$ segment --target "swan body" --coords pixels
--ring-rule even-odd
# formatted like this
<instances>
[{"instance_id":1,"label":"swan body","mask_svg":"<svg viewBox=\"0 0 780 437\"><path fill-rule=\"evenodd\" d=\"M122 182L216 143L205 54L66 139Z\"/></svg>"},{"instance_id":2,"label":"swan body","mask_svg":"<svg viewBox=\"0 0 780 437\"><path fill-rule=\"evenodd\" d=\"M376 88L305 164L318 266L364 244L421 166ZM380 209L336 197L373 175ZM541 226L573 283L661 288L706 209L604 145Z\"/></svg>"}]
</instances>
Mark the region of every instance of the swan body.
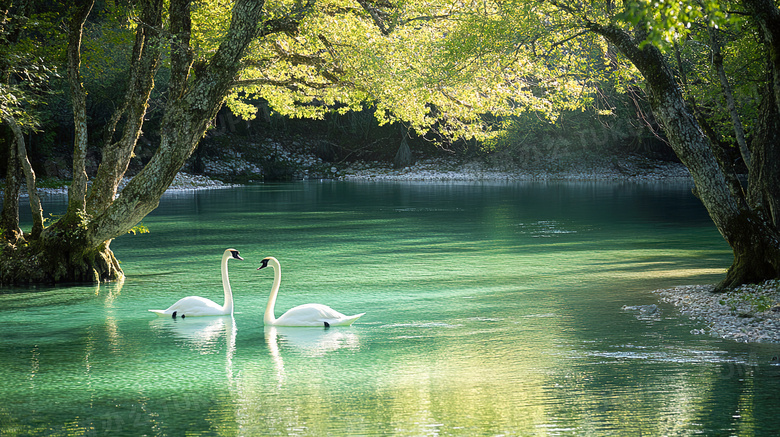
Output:
<instances>
[{"instance_id":1,"label":"swan body","mask_svg":"<svg viewBox=\"0 0 780 437\"><path fill-rule=\"evenodd\" d=\"M366 313L349 316L340 313L325 305L319 304L303 304L290 309L278 318L275 318L274 311L275 304L279 289L281 280L281 268L277 259L273 257L267 257L262 260L262 264L257 270L270 266L274 269L274 280L264 316L264 325L270 326L326 327L335 326L349 326Z\"/></svg>"},{"instance_id":2,"label":"swan body","mask_svg":"<svg viewBox=\"0 0 780 437\"><path fill-rule=\"evenodd\" d=\"M232 292L228 276L228 270L227 266L228 260L233 259L244 260L240 256L238 251L234 249L228 249L223 253L221 265L221 272L225 303L221 306L209 299L198 296L190 296L182 298L165 310L148 310L155 313L159 316L171 316L173 319L179 316L183 318L188 317L213 316L233 315L233 303Z\"/></svg>"}]
</instances>

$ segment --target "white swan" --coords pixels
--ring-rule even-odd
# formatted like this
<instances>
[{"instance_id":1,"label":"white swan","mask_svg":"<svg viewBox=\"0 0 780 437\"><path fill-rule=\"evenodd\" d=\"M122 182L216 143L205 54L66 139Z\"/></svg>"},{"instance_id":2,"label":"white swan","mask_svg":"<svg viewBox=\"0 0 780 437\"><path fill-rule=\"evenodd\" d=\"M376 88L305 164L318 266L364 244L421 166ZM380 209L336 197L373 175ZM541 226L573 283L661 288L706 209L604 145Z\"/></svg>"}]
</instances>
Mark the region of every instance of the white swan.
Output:
<instances>
[{"instance_id":1,"label":"white swan","mask_svg":"<svg viewBox=\"0 0 780 437\"><path fill-rule=\"evenodd\" d=\"M349 326L365 313L349 316L340 313L325 305L319 304L308 304L300 305L290 309L277 319L274 315L274 308L281 281L281 270L280 265L277 259L273 257L267 257L262 260L262 264L257 270L265 268L270 264L274 271L274 280L264 316L264 324L267 326L295 326L306 327L317 326L321 327L340 326Z\"/></svg>"},{"instance_id":2,"label":"white swan","mask_svg":"<svg viewBox=\"0 0 780 437\"><path fill-rule=\"evenodd\" d=\"M228 249L223 253L221 265L221 272L224 294L225 303L221 306L209 299L197 296L190 296L182 298L165 310L148 310L155 313L159 316L170 316L175 319L178 316L183 317L214 316L233 315L233 300L231 287L229 281L227 264L229 259L233 259L244 260L239 255L239 251L232 249Z\"/></svg>"}]
</instances>

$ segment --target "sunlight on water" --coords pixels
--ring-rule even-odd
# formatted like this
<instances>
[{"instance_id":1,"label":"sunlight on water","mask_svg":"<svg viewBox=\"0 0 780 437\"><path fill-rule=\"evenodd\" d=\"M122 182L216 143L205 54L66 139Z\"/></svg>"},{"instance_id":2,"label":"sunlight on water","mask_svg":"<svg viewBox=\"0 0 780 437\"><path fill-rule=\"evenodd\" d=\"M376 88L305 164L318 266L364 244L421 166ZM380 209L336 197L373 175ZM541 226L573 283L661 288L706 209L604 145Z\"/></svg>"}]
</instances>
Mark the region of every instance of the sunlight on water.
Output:
<instances>
[{"instance_id":1,"label":"sunlight on water","mask_svg":"<svg viewBox=\"0 0 780 437\"><path fill-rule=\"evenodd\" d=\"M520 184L311 183L269 185L164 196L159 208L143 221L152 233L118 238L112 245L128 277L123 282L91 286L4 289L0 295L3 336L0 342L0 432L4 435L178 435L202 433L212 435L618 435L763 434L780 426L770 395L780 389L780 367L770 365L774 347L741 345L690 333L701 326L664 305L652 315L623 310L623 306L658 303L649 291L666 286L717 281L731 260L728 249L685 184L524 183ZM274 274L256 267L269 254L281 260L283 274L276 315L300 303L322 302L345 314L366 313L353 327L324 329L263 327L262 316ZM182 296L194 294L223 302L219 270L221 252L231 246L246 259L228 263L236 307L235 316L176 319L158 317L146 310L165 308ZM61 199L51 198L49 208L65 207Z\"/></svg>"}]
</instances>

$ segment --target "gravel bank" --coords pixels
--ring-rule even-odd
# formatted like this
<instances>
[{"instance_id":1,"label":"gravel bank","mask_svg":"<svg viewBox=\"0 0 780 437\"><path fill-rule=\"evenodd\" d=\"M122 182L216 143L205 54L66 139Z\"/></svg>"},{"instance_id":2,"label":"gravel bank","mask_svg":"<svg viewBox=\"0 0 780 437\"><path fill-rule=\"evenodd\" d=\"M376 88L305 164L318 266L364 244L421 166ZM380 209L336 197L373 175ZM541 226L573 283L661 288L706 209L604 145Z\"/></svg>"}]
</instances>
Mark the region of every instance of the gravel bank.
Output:
<instances>
[{"instance_id":1,"label":"gravel bank","mask_svg":"<svg viewBox=\"0 0 780 437\"><path fill-rule=\"evenodd\" d=\"M326 163L312 155L291 153L278 146L275 153L278 159L297 169L296 176L302 179L324 179L378 181L428 181L432 182L463 181L532 181L545 180L594 181L649 181L673 179L689 179L690 175L686 167L679 163L654 160L639 156L629 156L618 159L601 158L570 162L566 165L559 165L553 160L537 163L520 168L514 167L498 168L477 160L464 162L451 157L421 158L414 165L401 169L394 169L391 163L376 161L365 161L333 165ZM206 162L207 175L196 175L183 171L178 173L167 192L227 188L237 186L215 179L243 174L250 180L263 180L264 172L262 168L235 151L223 160ZM55 188L39 188L40 194L61 194L67 192L67 188L63 186ZM130 179L126 179L119 186L120 191Z\"/></svg>"},{"instance_id":2,"label":"gravel bank","mask_svg":"<svg viewBox=\"0 0 780 437\"><path fill-rule=\"evenodd\" d=\"M166 192L176 192L209 189L217 189L234 187L238 185L227 183L201 175L193 175L181 172L176 175L176 176ZM67 186L50 188L37 188L40 195L56 195L67 194ZM118 187L120 191L129 182L130 178L125 178ZM23 184L20 195L24 197L27 196L26 188ZM0 196L4 192L0 189ZM2 179L0 182L4 182Z\"/></svg>"},{"instance_id":3,"label":"gravel bank","mask_svg":"<svg viewBox=\"0 0 780 437\"><path fill-rule=\"evenodd\" d=\"M764 343L780 343L780 292L778 288L780 280L772 280L756 285L746 285L727 293L713 293L713 285L692 285L654 291L663 302L672 303L681 313L706 324L704 329L691 331L695 334L707 335L747 343L751 342Z\"/></svg>"},{"instance_id":4,"label":"gravel bank","mask_svg":"<svg viewBox=\"0 0 780 437\"><path fill-rule=\"evenodd\" d=\"M196 175L180 172L176 176L166 192L179 191L185 191L205 189L214 189L229 188L239 186L235 184L230 184L201 175Z\"/></svg>"},{"instance_id":5,"label":"gravel bank","mask_svg":"<svg viewBox=\"0 0 780 437\"><path fill-rule=\"evenodd\" d=\"M576 162L556 170L556 164L552 162L521 168L497 168L478 161L460 162L453 158L430 158L418 160L414 165L401 169L393 169L392 164L379 162L368 162L354 163L333 173L341 180L408 181L517 181L540 180L597 180L644 181L677 178L689 178L690 175L686 167L679 163L653 160L638 156L628 156L619 160L606 158Z\"/></svg>"}]
</instances>

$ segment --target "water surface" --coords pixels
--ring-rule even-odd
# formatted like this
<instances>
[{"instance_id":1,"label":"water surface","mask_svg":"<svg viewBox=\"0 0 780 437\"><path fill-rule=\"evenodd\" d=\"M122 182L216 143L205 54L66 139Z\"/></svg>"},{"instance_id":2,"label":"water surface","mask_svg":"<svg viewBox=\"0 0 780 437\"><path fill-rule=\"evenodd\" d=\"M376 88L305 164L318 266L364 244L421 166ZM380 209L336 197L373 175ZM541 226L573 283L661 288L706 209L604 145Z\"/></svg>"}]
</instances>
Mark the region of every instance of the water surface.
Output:
<instances>
[{"instance_id":1,"label":"water surface","mask_svg":"<svg viewBox=\"0 0 780 437\"><path fill-rule=\"evenodd\" d=\"M3 435L346 435L770 435L780 427L776 396L780 389L780 367L771 365L776 346L739 344L690 333L701 326L662 304L660 314L647 317L621 307L658 303L649 290L676 285L715 282L730 262L730 252L686 183L565 183L459 184L307 182L168 194L144 223L152 233L118 238L111 244L128 277L121 283L79 287L5 288L0 295L0 400L0 429ZM276 314L301 303L325 303L346 314L367 312L352 328L264 328L262 318L273 275L269 270L256 271L262 257L277 256L284 270ZM146 310L165 308L183 296L195 294L223 302L218 268L223 249L238 248L245 260L229 262L236 306L235 317L161 319ZM47 212L65 209L65 197L46 198Z\"/></svg>"}]
</instances>

